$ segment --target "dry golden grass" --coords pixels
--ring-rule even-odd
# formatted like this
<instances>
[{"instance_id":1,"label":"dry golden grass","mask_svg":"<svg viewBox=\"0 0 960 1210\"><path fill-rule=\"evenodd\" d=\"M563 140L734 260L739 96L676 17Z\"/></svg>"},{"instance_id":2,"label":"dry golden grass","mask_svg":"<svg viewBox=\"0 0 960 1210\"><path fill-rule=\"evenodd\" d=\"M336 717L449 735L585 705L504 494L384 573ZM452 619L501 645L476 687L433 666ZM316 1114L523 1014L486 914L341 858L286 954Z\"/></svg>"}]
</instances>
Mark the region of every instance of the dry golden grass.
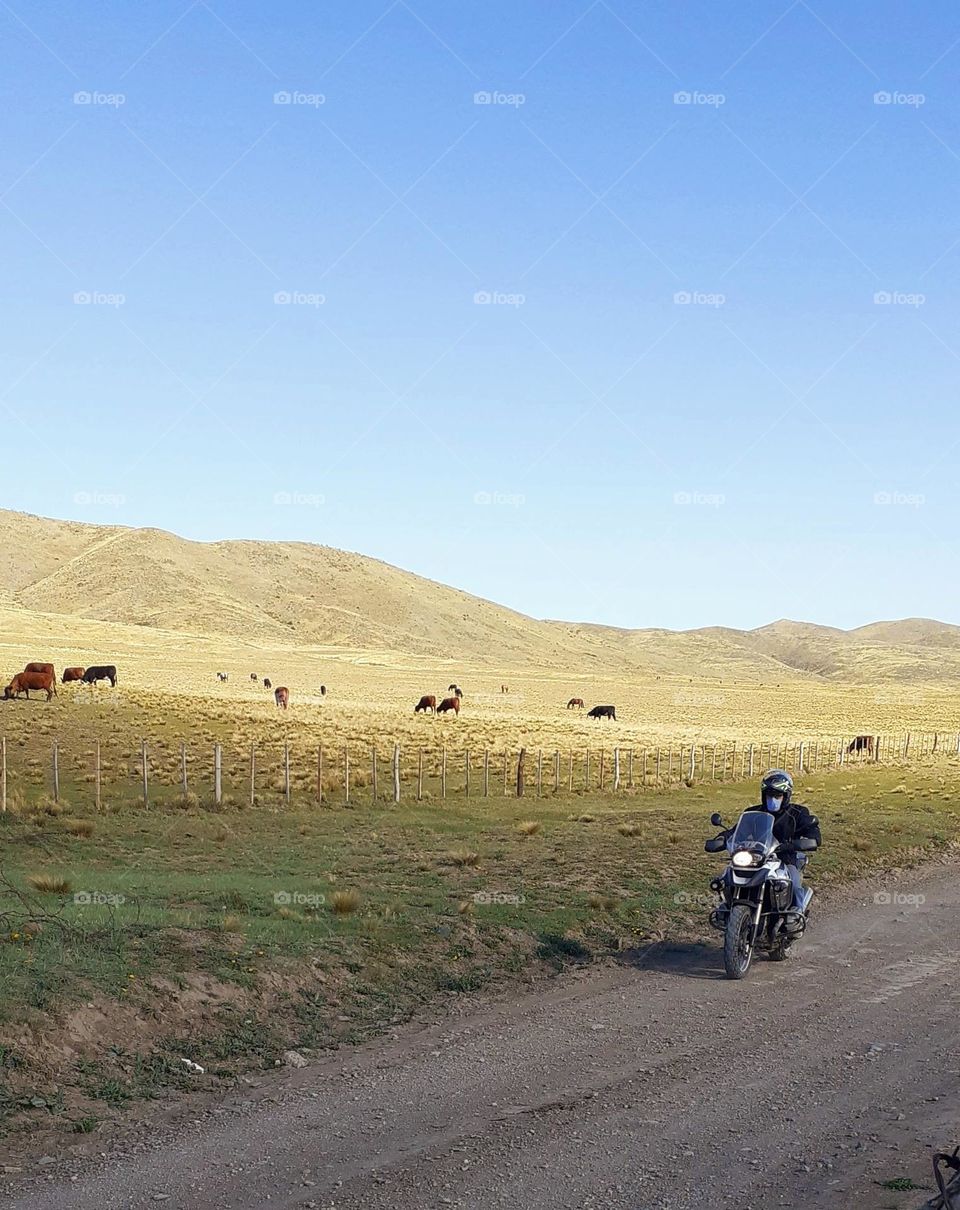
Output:
<instances>
[{"instance_id":1,"label":"dry golden grass","mask_svg":"<svg viewBox=\"0 0 960 1210\"><path fill-rule=\"evenodd\" d=\"M58 875L43 873L28 876L25 881L32 889L42 894L54 894L65 895L71 893L72 887L68 878Z\"/></svg>"},{"instance_id":2,"label":"dry golden grass","mask_svg":"<svg viewBox=\"0 0 960 1210\"><path fill-rule=\"evenodd\" d=\"M337 890L330 895L330 907L334 914L341 916L353 914L359 909L361 902L360 893L354 890Z\"/></svg>"},{"instance_id":3,"label":"dry golden grass","mask_svg":"<svg viewBox=\"0 0 960 1210\"><path fill-rule=\"evenodd\" d=\"M63 821L65 829L72 835L78 838L90 838L95 833L95 824L92 820L84 819L70 819Z\"/></svg>"}]
</instances>

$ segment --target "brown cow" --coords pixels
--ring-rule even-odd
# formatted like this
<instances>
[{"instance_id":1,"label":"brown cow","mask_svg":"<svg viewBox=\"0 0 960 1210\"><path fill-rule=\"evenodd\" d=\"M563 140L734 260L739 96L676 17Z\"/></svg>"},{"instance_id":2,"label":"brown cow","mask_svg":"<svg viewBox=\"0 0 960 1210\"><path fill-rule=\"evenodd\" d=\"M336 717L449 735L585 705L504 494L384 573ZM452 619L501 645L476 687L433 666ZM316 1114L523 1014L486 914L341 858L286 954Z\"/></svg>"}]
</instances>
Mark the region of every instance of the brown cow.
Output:
<instances>
[{"instance_id":1,"label":"brown cow","mask_svg":"<svg viewBox=\"0 0 960 1210\"><path fill-rule=\"evenodd\" d=\"M82 667L65 668L62 677L62 683L69 683L83 680L85 669Z\"/></svg>"},{"instance_id":2,"label":"brown cow","mask_svg":"<svg viewBox=\"0 0 960 1210\"><path fill-rule=\"evenodd\" d=\"M569 700L567 704L567 709L578 708L583 709L585 705L583 698L574 697Z\"/></svg>"},{"instance_id":3,"label":"brown cow","mask_svg":"<svg viewBox=\"0 0 960 1210\"><path fill-rule=\"evenodd\" d=\"M51 673L29 672L25 671L14 676L11 682L4 691L4 698L8 700L17 697L24 692L29 700L30 690L47 692L47 701L50 701L56 692L56 683L55 678Z\"/></svg>"},{"instance_id":4,"label":"brown cow","mask_svg":"<svg viewBox=\"0 0 960 1210\"><path fill-rule=\"evenodd\" d=\"M289 690L285 687L277 687L274 693L275 700L277 707L282 707L283 709L287 709L289 700Z\"/></svg>"},{"instance_id":5,"label":"brown cow","mask_svg":"<svg viewBox=\"0 0 960 1210\"><path fill-rule=\"evenodd\" d=\"M40 662L31 662L26 665L24 669L24 673L39 674L48 674L52 679L54 688L53 691L56 696L56 674L55 667L52 663Z\"/></svg>"},{"instance_id":6,"label":"brown cow","mask_svg":"<svg viewBox=\"0 0 960 1210\"><path fill-rule=\"evenodd\" d=\"M444 698L436 709L437 714L452 711L458 716L460 707L460 698L456 696Z\"/></svg>"},{"instance_id":7,"label":"brown cow","mask_svg":"<svg viewBox=\"0 0 960 1210\"><path fill-rule=\"evenodd\" d=\"M431 710L436 714L437 706L437 700L435 695L423 695L419 701L415 708L415 713L426 712Z\"/></svg>"},{"instance_id":8,"label":"brown cow","mask_svg":"<svg viewBox=\"0 0 960 1210\"><path fill-rule=\"evenodd\" d=\"M856 751L865 751L869 757L873 758L874 752L875 737L871 735L861 735L855 737L847 748L847 753L850 754Z\"/></svg>"}]
</instances>

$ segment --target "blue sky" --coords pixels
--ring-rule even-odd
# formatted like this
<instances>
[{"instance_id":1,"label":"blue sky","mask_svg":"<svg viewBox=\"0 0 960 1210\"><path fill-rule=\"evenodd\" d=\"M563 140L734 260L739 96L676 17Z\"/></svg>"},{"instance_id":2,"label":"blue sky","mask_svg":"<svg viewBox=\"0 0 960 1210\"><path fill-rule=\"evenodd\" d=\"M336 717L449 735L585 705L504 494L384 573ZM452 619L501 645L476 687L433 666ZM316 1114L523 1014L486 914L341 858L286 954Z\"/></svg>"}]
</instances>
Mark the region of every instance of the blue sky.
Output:
<instances>
[{"instance_id":1,"label":"blue sky","mask_svg":"<svg viewBox=\"0 0 960 1210\"><path fill-rule=\"evenodd\" d=\"M783 615L843 626L910 614L960 621L956 567L960 237L960 11L944 3L649 3L591 0L459 5L432 0L266 5L235 1L11 4L0 6L0 97L7 123L0 154L0 412L5 507L93 522L159 526L196 539L239 537L316 541L372 555L534 614L631 626L758 625Z\"/></svg>"}]
</instances>

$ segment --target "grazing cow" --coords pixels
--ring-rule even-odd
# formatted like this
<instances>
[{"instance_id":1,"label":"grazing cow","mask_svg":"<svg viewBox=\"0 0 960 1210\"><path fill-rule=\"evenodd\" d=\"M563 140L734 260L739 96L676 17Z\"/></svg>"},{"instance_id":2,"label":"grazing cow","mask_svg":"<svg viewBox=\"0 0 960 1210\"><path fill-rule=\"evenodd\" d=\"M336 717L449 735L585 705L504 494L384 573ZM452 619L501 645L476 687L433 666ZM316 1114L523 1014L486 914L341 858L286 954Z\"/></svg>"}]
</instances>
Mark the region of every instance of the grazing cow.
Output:
<instances>
[{"instance_id":1,"label":"grazing cow","mask_svg":"<svg viewBox=\"0 0 960 1210\"><path fill-rule=\"evenodd\" d=\"M460 698L456 696L444 698L436 709L436 714L452 711L458 716L460 708Z\"/></svg>"},{"instance_id":2,"label":"grazing cow","mask_svg":"<svg viewBox=\"0 0 960 1210\"><path fill-rule=\"evenodd\" d=\"M258 681L258 674L254 673L250 673L250 679L255 682Z\"/></svg>"},{"instance_id":3,"label":"grazing cow","mask_svg":"<svg viewBox=\"0 0 960 1210\"><path fill-rule=\"evenodd\" d=\"M116 666L94 666L86 669L82 678L83 682L89 684L95 684L100 680L109 680L112 687L116 688L117 680L117 671Z\"/></svg>"},{"instance_id":4,"label":"grazing cow","mask_svg":"<svg viewBox=\"0 0 960 1210\"><path fill-rule=\"evenodd\" d=\"M423 695L415 708L415 713L432 711L436 714L437 706L437 700L435 695Z\"/></svg>"},{"instance_id":5,"label":"grazing cow","mask_svg":"<svg viewBox=\"0 0 960 1210\"><path fill-rule=\"evenodd\" d=\"M45 691L47 695L47 701L50 701L56 692L56 680L53 674L48 672L33 672L25 671L14 676L10 684L5 688L4 695L5 700L16 698L23 692L29 701L30 691Z\"/></svg>"},{"instance_id":6,"label":"grazing cow","mask_svg":"<svg viewBox=\"0 0 960 1210\"><path fill-rule=\"evenodd\" d=\"M48 673L56 679L55 667L52 663L38 662L31 662L25 666L24 671L30 673Z\"/></svg>"},{"instance_id":7,"label":"grazing cow","mask_svg":"<svg viewBox=\"0 0 960 1210\"><path fill-rule=\"evenodd\" d=\"M228 680L228 674L224 672L218 672L217 674L218 680L222 683L226 683Z\"/></svg>"},{"instance_id":8,"label":"grazing cow","mask_svg":"<svg viewBox=\"0 0 960 1210\"><path fill-rule=\"evenodd\" d=\"M567 709L577 708L584 709L585 703L582 698L574 697L567 702Z\"/></svg>"},{"instance_id":9,"label":"grazing cow","mask_svg":"<svg viewBox=\"0 0 960 1210\"><path fill-rule=\"evenodd\" d=\"M325 696L327 691L325 685L321 685L320 690L321 696Z\"/></svg>"},{"instance_id":10,"label":"grazing cow","mask_svg":"<svg viewBox=\"0 0 960 1210\"><path fill-rule=\"evenodd\" d=\"M62 677L62 683L70 683L82 680L85 669L82 667L65 668Z\"/></svg>"},{"instance_id":11,"label":"grazing cow","mask_svg":"<svg viewBox=\"0 0 960 1210\"><path fill-rule=\"evenodd\" d=\"M263 682L263 686L268 689L272 688L272 681L268 678L264 678Z\"/></svg>"},{"instance_id":12,"label":"grazing cow","mask_svg":"<svg viewBox=\"0 0 960 1210\"><path fill-rule=\"evenodd\" d=\"M588 712L588 717L597 719L608 718L616 721L615 707L612 705L597 705Z\"/></svg>"},{"instance_id":13,"label":"grazing cow","mask_svg":"<svg viewBox=\"0 0 960 1210\"><path fill-rule=\"evenodd\" d=\"M507 686L502 684L500 688L501 693L504 694L508 693L508 688Z\"/></svg>"},{"instance_id":14,"label":"grazing cow","mask_svg":"<svg viewBox=\"0 0 960 1210\"><path fill-rule=\"evenodd\" d=\"M289 690L285 687L277 687L274 693L275 700L277 707L288 708L289 698Z\"/></svg>"},{"instance_id":15,"label":"grazing cow","mask_svg":"<svg viewBox=\"0 0 960 1210\"><path fill-rule=\"evenodd\" d=\"M858 751L865 751L870 758L874 755L874 749L875 737L871 735L861 735L854 738L847 748L848 754Z\"/></svg>"}]
</instances>

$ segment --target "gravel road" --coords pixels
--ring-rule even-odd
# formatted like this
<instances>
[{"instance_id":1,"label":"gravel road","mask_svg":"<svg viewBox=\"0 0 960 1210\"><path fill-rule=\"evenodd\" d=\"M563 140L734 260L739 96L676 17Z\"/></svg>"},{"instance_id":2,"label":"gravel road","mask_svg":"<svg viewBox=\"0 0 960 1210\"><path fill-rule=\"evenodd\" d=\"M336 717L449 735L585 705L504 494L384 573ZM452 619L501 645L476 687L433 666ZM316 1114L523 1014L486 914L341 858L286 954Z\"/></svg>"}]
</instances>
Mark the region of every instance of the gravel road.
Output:
<instances>
[{"instance_id":1,"label":"gravel road","mask_svg":"<svg viewBox=\"0 0 960 1210\"><path fill-rule=\"evenodd\" d=\"M456 1207L478 1210L716 1210L721 1207L868 1207L872 1210L916 1205L921 1195L889 1192L880 1182L909 1177L930 1187L929 1150L960 1142L958 1023L960 1019L960 866L940 866L854 888L818 911L807 939L787 964L759 960L744 983L723 980L717 945L657 945L616 965L576 971L532 994L470 997L436 1019L355 1050L345 1050L300 1070L268 1075L247 1091L203 1104L186 1119L120 1135L107 1153L53 1158L35 1176L7 1175L4 1203L18 1210L115 1210L160 1205L188 1210L254 1210L262 1207L385 1210Z\"/></svg>"}]
</instances>

